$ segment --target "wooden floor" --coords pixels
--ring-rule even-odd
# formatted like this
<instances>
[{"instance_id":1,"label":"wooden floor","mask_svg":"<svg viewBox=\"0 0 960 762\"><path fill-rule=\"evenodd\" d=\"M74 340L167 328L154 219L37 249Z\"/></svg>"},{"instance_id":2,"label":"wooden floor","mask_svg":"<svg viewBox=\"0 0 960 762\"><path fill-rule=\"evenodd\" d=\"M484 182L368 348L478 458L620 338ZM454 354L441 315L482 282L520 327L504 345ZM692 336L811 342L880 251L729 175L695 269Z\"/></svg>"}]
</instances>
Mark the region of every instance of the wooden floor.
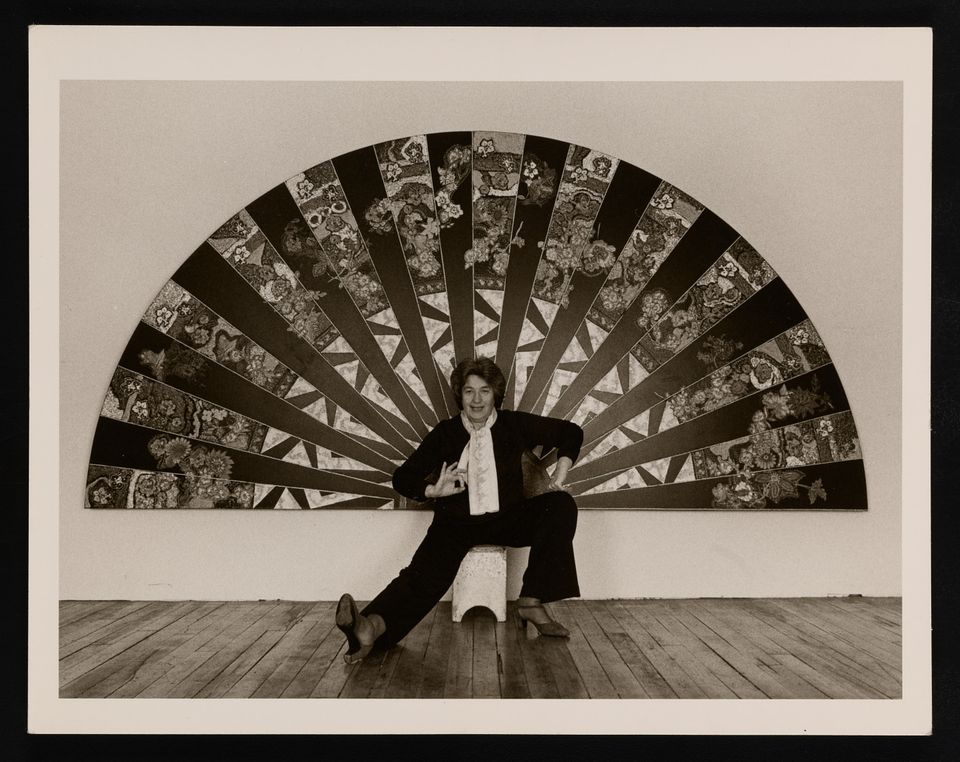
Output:
<instances>
[{"instance_id":1,"label":"wooden floor","mask_svg":"<svg viewBox=\"0 0 960 762\"><path fill-rule=\"evenodd\" d=\"M451 622L450 603L442 603L395 648L351 667L342 662L345 640L334 624L334 602L226 602L63 601L60 605L60 684L62 697L258 697L267 698L346 697L465 698L901 698L901 602L899 598L796 598L570 601L550 606L554 616L572 631L568 641L522 633L512 623L512 607L506 624L496 622L488 611L472 610L460 625Z\"/></svg>"}]
</instances>

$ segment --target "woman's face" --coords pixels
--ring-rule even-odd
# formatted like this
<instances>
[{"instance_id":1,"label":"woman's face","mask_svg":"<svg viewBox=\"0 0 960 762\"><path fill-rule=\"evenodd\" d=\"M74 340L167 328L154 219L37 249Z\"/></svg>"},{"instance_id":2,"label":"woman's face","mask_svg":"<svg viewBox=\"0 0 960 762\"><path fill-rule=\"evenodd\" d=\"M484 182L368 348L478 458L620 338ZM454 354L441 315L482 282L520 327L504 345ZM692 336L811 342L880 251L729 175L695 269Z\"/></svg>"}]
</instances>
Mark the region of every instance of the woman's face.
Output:
<instances>
[{"instance_id":1,"label":"woman's face","mask_svg":"<svg viewBox=\"0 0 960 762\"><path fill-rule=\"evenodd\" d=\"M462 389L462 401L463 410L471 422L479 424L485 422L494 409L494 390L482 377L472 374L467 376Z\"/></svg>"}]
</instances>

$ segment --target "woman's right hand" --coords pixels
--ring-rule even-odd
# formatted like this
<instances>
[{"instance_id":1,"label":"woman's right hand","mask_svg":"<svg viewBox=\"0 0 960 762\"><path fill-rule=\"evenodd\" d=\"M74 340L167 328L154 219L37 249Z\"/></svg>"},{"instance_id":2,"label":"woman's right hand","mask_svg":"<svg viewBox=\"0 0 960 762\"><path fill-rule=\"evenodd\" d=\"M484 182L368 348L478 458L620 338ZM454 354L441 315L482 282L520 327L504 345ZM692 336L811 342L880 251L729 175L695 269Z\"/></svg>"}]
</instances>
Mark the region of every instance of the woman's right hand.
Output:
<instances>
[{"instance_id":1,"label":"woman's right hand","mask_svg":"<svg viewBox=\"0 0 960 762\"><path fill-rule=\"evenodd\" d=\"M435 498L446 497L463 492L466 487L466 472L458 468L456 463L452 463L448 466L443 462L438 480L435 484L427 486L424 493L427 498Z\"/></svg>"}]
</instances>

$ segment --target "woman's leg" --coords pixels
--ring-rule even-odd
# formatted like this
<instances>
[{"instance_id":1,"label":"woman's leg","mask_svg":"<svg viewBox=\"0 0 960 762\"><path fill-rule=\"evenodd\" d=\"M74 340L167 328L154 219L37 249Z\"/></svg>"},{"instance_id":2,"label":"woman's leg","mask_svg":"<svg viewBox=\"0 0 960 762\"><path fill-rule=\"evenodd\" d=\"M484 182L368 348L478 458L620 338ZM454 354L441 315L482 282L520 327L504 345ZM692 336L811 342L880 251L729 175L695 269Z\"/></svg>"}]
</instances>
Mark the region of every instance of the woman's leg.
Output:
<instances>
[{"instance_id":1,"label":"woman's leg","mask_svg":"<svg viewBox=\"0 0 960 762\"><path fill-rule=\"evenodd\" d=\"M530 546L530 552L520 594L521 598L535 599L543 603L580 596L573 545L577 522L577 506L573 497L567 492L550 492L531 498L504 518L499 536L488 541L517 547Z\"/></svg>"},{"instance_id":2,"label":"woman's leg","mask_svg":"<svg viewBox=\"0 0 960 762\"><path fill-rule=\"evenodd\" d=\"M462 560L471 545L463 528L452 525L433 522L409 564L361 612L367 618L378 614L383 620L385 628L375 643L379 647L389 647L400 641L437 603L453 582Z\"/></svg>"}]
</instances>

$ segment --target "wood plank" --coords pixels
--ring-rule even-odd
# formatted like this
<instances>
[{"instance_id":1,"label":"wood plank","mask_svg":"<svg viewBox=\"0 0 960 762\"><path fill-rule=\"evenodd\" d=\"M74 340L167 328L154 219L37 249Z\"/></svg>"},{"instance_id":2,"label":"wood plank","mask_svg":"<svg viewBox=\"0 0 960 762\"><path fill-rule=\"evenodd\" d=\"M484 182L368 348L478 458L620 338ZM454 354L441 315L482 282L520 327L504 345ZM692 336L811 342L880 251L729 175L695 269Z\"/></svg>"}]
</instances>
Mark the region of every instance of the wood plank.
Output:
<instances>
[{"instance_id":1,"label":"wood plank","mask_svg":"<svg viewBox=\"0 0 960 762\"><path fill-rule=\"evenodd\" d=\"M585 639L590 646L616 692L619 698L647 698L648 695L634 674L625 663L619 652L607 637L584 601L568 601L567 605Z\"/></svg>"},{"instance_id":2,"label":"wood plank","mask_svg":"<svg viewBox=\"0 0 960 762\"><path fill-rule=\"evenodd\" d=\"M151 633L184 616L197 606L196 602L189 601L180 603L162 602L141 617L140 611L134 613L121 629L112 631L110 635L101 640L95 640L60 660L60 685L64 686L148 637Z\"/></svg>"},{"instance_id":3,"label":"wood plank","mask_svg":"<svg viewBox=\"0 0 960 762\"><path fill-rule=\"evenodd\" d=\"M513 611L508 610L506 622L495 623L495 636L499 677L502 698L531 698L531 693L528 685L518 639L515 615Z\"/></svg>"},{"instance_id":4,"label":"wood plank","mask_svg":"<svg viewBox=\"0 0 960 762\"><path fill-rule=\"evenodd\" d=\"M443 692L443 698L472 698L473 642L474 635L472 623L464 616L465 621L458 623L453 623L448 657L446 677Z\"/></svg>"},{"instance_id":5,"label":"wood plank","mask_svg":"<svg viewBox=\"0 0 960 762\"><path fill-rule=\"evenodd\" d=\"M901 646L899 642L892 643L877 636L876 628L861 626L824 603L805 599L768 599L768 603L778 606L786 611L831 634L853 647L898 670L901 668Z\"/></svg>"},{"instance_id":6,"label":"wood plank","mask_svg":"<svg viewBox=\"0 0 960 762\"><path fill-rule=\"evenodd\" d=\"M280 694L281 698L304 698L311 697L324 675L331 667L345 645L346 639L335 624L335 604L333 602L329 621L325 619L316 626L324 632L317 647L308 657L305 662L287 686ZM342 682L331 695L336 695L342 686Z\"/></svg>"},{"instance_id":7,"label":"wood plank","mask_svg":"<svg viewBox=\"0 0 960 762\"><path fill-rule=\"evenodd\" d=\"M492 614L484 610L475 610L469 615L473 620L474 631L472 677L472 697L477 698L500 698L501 694L498 656L495 630L497 622Z\"/></svg>"},{"instance_id":8,"label":"wood plank","mask_svg":"<svg viewBox=\"0 0 960 762\"><path fill-rule=\"evenodd\" d=\"M273 648L282 636L282 632L269 628L259 634L253 642L248 644L229 664L195 693L192 698L217 698L226 697L227 692L269 651Z\"/></svg>"},{"instance_id":9,"label":"wood plank","mask_svg":"<svg viewBox=\"0 0 960 762\"><path fill-rule=\"evenodd\" d=\"M159 677L140 690L136 697L167 697L173 695L172 691L196 669L212 656L208 646L219 638L230 638L233 631L239 632L248 625L238 625L254 611L261 610L257 616L262 616L262 611L256 602L231 602L211 615L209 625L196 635L194 640L184 646L186 652Z\"/></svg>"},{"instance_id":10,"label":"wood plank","mask_svg":"<svg viewBox=\"0 0 960 762\"><path fill-rule=\"evenodd\" d=\"M873 605L884 608L900 616L902 612L902 597L879 597L871 596L869 599Z\"/></svg>"},{"instance_id":11,"label":"wood plank","mask_svg":"<svg viewBox=\"0 0 960 762\"><path fill-rule=\"evenodd\" d=\"M610 610L613 601L588 601L587 605L595 619L619 654L622 660L636 677L647 696L651 698L676 698L676 694L633 640L626 632L623 626Z\"/></svg>"},{"instance_id":12,"label":"wood plank","mask_svg":"<svg viewBox=\"0 0 960 762\"><path fill-rule=\"evenodd\" d=\"M550 603L549 610L553 617L570 631L570 637L566 644L567 648L590 698L617 698L618 694L574 617L569 601ZM528 632L535 629L532 624L528 624Z\"/></svg>"},{"instance_id":13,"label":"wood plank","mask_svg":"<svg viewBox=\"0 0 960 762\"><path fill-rule=\"evenodd\" d=\"M284 656L281 662L270 676L251 695L255 698L280 698L310 658L314 654L325 637L335 625L335 603L327 601L319 603L314 611L308 613L303 619L311 624L292 650Z\"/></svg>"},{"instance_id":14,"label":"wood plank","mask_svg":"<svg viewBox=\"0 0 960 762\"><path fill-rule=\"evenodd\" d=\"M280 666L286 657L295 651L303 638L311 629L317 621L318 611L323 604L319 602L291 607L288 613L298 611L293 620L289 620L274 629L280 631L280 636L269 650L231 687L222 695L226 698L240 698L251 697L261 686Z\"/></svg>"},{"instance_id":15,"label":"wood plank","mask_svg":"<svg viewBox=\"0 0 960 762\"><path fill-rule=\"evenodd\" d=\"M844 598L831 598L821 599L846 616L852 617L871 627L876 627L882 633L888 632L897 636L899 644L902 633L901 617L897 614L892 614L886 609L876 605L869 599L848 597Z\"/></svg>"},{"instance_id":16,"label":"wood plank","mask_svg":"<svg viewBox=\"0 0 960 762\"><path fill-rule=\"evenodd\" d=\"M254 640L244 649L212 679L205 684L195 695L196 698L210 698L225 697L230 690L274 648L288 630L311 604L283 601L278 604L260 623L263 627ZM257 687L262 682L254 679Z\"/></svg>"},{"instance_id":17,"label":"wood plank","mask_svg":"<svg viewBox=\"0 0 960 762\"><path fill-rule=\"evenodd\" d=\"M402 645L398 644L385 652L383 658L380 662L376 677L367 696L369 698L383 698L388 687L392 681L399 663L400 657L403 652Z\"/></svg>"},{"instance_id":18,"label":"wood plank","mask_svg":"<svg viewBox=\"0 0 960 762\"><path fill-rule=\"evenodd\" d=\"M339 694L339 698L368 698L378 678L388 656L388 651L375 650L361 662L353 667Z\"/></svg>"},{"instance_id":19,"label":"wood plank","mask_svg":"<svg viewBox=\"0 0 960 762\"><path fill-rule=\"evenodd\" d=\"M893 697L900 692L900 680L887 675L879 668L880 662L873 662L865 655L850 648L844 643L798 617L793 616L767 601L751 602L751 608L757 616L776 629L791 636L806 649L824 662L814 664L801 650L792 650L794 655L819 669L830 671L833 676L840 677L872 698L883 697Z\"/></svg>"},{"instance_id":20,"label":"wood plank","mask_svg":"<svg viewBox=\"0 0 960 762\"><path fill-rule=\"evenodd\" d=\"M150 660L144 663L130 679L111 693L110 698L130 698L138 696L159 680L169 680L168 685L174 685L175 674L182 673L186 665L200 663L196 659L197 651L229 625L243 610L233 604L217 602L217 606L204 616L184 625L177 636L165 639Z\"/></svg>"},{"instance_id":21,"label":"wood plank","mask_svg":"<svg viewBox=\"0 0 960 762\"><path fill-rule=\"evenodd\" d=\"M58 603L58 620L61 624L65 624L72 613L79 611L86 611L84 604L88 606L101 607L113 603L117 603L117 601L98 600L94 601L60 600Z\"/></svg>"},{"instance_id":22,"label":"wood plank","mask_svg":"<svg viewBox=\"0 0 960 762\"><path fill-rule=\"evenodd\" d=\"M725 625L704 609L698 606L698 600L679 602L672 602L671 609L677 619L722 658L760 690L767 697L777 699L812 698L827 698L826 694L788 670L769 665L764 661L776 661L762 652L761 648L736 630Z\"/></svg>"},{"instance_id":23,"label":"wood plank","mask_svg":"<svg viewBox=\"0 0 960 762\"><path fill-rule=\"evenodd\" d=\"M516 619L515 602L508 603L508 620L506 624L510 632L504 639L515 639L526 682L531 698L558 698L564 695L568 697L587 698L588 694L568 653L563 649L566 659L565 664L558 656L551 658L558 651L545 646L546 639L528 639L526 631L518 628ZM561 684L564 684L563 678L567 677L570 682L564 685L564 691L561 693L555 674L561 676Z\"/></svg>"},{"instance_id":24,"label":"wood plank","mask_svg":"<svg viewBox=\"0 0 960 762\"><path fill-rule=\"evenodd\" d=\"M110 658L64 684L60 690L61 697L105 697L136 675L138 671L151 661L164 646L165 642L176 637L188 623L207 614L220 604L192 602L182 616L172 616L156 629L135 632L123 648L111 654Z\"/></svg>"},{"instance_id":25,"label":"wood plank","mask_svg":"<svg viewBox=\"0 0 960 762\"><path fill-rule=\"evenodd\" d=\"M472 611L459 626L450 621L450 602L442 602L394 649L378 653L356 668L342 663L346 640L334 624L335 602L60 601L61 695L73 697L248 696L261 697L528 697L535 698L644 697L899 698L902 694L900 656L902 605L900 598L836 598L572 601L549 604L552 615L571 630L571 641L538 636L534 628L522 632L511 623L497 623L483 611Z\"/></svg>"},{"instance_id":26,"label":"wood plank","mask_svg":"<svg viewBox=\"0 0 960 762\"><path fill-rule=\"evenodd\" d=\"M678 698L703 698L707 696L697 683L683 668L642 626L626 607L627 601L612 603L610 610L623 627L627 635L631 638L661 676Z\"/></svg>"},{"instance_id":27,"label":"wood plank","mask_svg":"<svg viewBox=\"0 0 960 762\"><path fill-rule=\"evenodd\" d=\"M303 619L308 613L316 608L320 602L316 601L277 601L281 606L277 608L267 621L268 626L273 629L284 631L288 630Z\"/></svg>"},{"instance_id":28,"label":"wood plank","mask_svg":"<svg viewBox=\"0 0 960 762\"><path fill-rule=\"evenodd\" d=\"M80 694L84 697L113 697L131 681L137 681L141 675L145 675L145 682L153 682L165 669L164 661L168 653L195 636L190 626L208 619L223 604L220 602L198 602L198 606L187 615L160 629L102 666L101 669L113 668L109 678L100 682L89 690Z\"/></svg>"},{"instance_id":29,"label":"wood plank","mask_svg":"<svg viewBox=\"0 0 960 762\"><path fill-rule=\"evenodd\" d=\"M58 610L58 620L61 625L69 623L79 617L88 615L109 606L116 606L131 602L127 600L112 599L92 600L63 600L59 601Z\"/></svg>"},{"instance_id":30,"label":"wood plank","mask_svg":"<svg viewBox=\"0 0 960 762\"><path fill-rule=\"evenodd\" d=\"M830 672L824 673L794 656L784 644L789 640L771 640L767 634L772 634L775 638L780 634L776 631L770 632L769 628L747 609L745 601L698 600L698 604L706 614L705 620L713 624L714 619L739 633L759 647L757 659L775 672L785 684L789 684L789 673L794 674L831 698L864 698L862 688L837 678ZM698 616L705 616L698 610Z\"/></svg>"},{"instance_id":31,"label":"wood plank","mask_svg":"<svg viewBox=\"0 0 960 762\"><path fill-rule=\"evenodd\" d=\"M865 679L863 670L854 668L845 663L832 650L829 643L822 640L810 640L792 625L790 619L782 614L772 615L758 605L758 601L743 601L742 605L743 609L750 612L760 623L760 629L772 640L779 643L785 648L785 652L794 656L824 675L843 683L857 691L860 698L887 698L888 696L873 684L878 677L871 675Z\"/></svg>"},{"instance_id":32,"label":"wood plank","mask_svg":"<svg viewBox=\"0 0 960 762\"><path fill-rule=\"evenodd\" d=\"M663 626L653 614L655 602L651 601L628 602L625 606L627 610L661 647L664 652L668 654L699 687L707 698L736 698L736 694L694 656L678 637Z\"/></svg>"},{"instance_id":33,"label":"wood plank","mask_svg":"<svg viewBox=\"0 0 960 762\"><path fill-rule=\"evenodd\" d=\"M835 661L864 676L870 676L881 689L899 690L901 683L899 667L890 666L888 662L879 660L858 646L822 627L808 617L801 616L768 600L751 602L752 608L765 613L770 617L795 630L800 638L814 648L827 649L826 654Z\"/></svg>"},{"instance_id":34,"label":"wood plank","mask_svg":"<svg viewBox=\"0 0 960 762\"><path fill-rule=\"evenodd\" d=\"M129 601L125 602L110 602L106 607L96 607L88 614L74 618L71 622L65 625L61 624L59 631L59 646L61 655L67 655L66 646L88 636L93 636L91 640L96 638L96 633L103 628L117 622L132 613L147 606L149 601Z\"/></svg>"},{"instance_id":35,"label":"wood plank","mask_svg":"<svg viewBox=\"0 0 960 762\"><path fill-rule=\"evenodd\" d=\"M423 661L423 675L418 694L418 698L442 698L444 693L450 646L453 638L453 625L451 615L451 602L442 600L435 608L435 614Z\"/></svg>"},{"instance_id":36,"label":"wood plank","mask_svg":"<svg viewBox=\"0 0 960 762\"><path fill-rule=\"evenodd\" d=\"M809 615L808 620L816 617L821 622L846 633L846 637L854 639L857 644L891 657L899 665L902 646L901 634L898 627L895 632L887 626L863 621L853 613L840 611L829 600L819 599L770 598L770 602L787 607L792 607Z\"/></svg>"},{"instance_id":37,"label":"wood plank","mask_svg":"<svg viewBox=\"0 0 960 762\"><path fill-rule=\"evenodd\" d=\"M534 636L522 632L517 635L523 643L535 651L548 665L554 681L559 698L590 698L590 694L565 641L557 638L545 638Z\"/></svg>"},{"instance_id":38,"label":"wood plank","mask_svg":"<svg viewBox=\"0 0 960 762\"><path fill-rule=\"evenodd\" d=\"M114 609L133 602L130 601L75 601L71 602L61 602L58 619L61 632L64 628L81 620L112 608ZM148 602L144 601L139 603L145 604Z\"/></svg>"},{"instance_id":39,"label":"wood plank","mask_svg":"<svg viewBox=\"0 0 960 762\"><path fill-rule=\"evenodd\" d=\"M190 602L153 601L144 606L128 612L118 619L103 627L75 639L60 649L60 667L68 666L87 657L99 647L106 646L128 635L143 626L148 626L151 618L165 615L172 606L184 606ZM79 653L84 649L91 649L83 654Z\"/></svg>"},{"instance_id":40,"label":"wood plank","mask_svg":"<svg viewBox=\"0 0 960 762\"><path fill-rule=\"evenodd\" d=\"M383 690L383 696L387 698L414 698L418 696L424 676L424 661L437 611L436 605L407 635L400 643L397 665L389 683Z\"/></svg>"},{"instance_id":41,"label":"wood plank","mask_svg":"<svg viewBox=\"0 0 960 762\"><path fill-rule=\"evenodd\" d=\"M531 698L590 698L568 653L564 650L561 658L559 644L547 645L544 641L528 639L521 631L517 636L518 647Z\"/></svg>"},{"instance_id":42,"label":"wood plank","mask_svg":"<svg viewBox=\"0 0 960 762\"><path fill-rule=\"evenodd\" d=\"M207 657L178 683L168 689L165 695L169 697L188 698L196 696L201 690L215 679L267 630L270 616L282 605L276 601L257 602L244 617L222 633L198 649L198 658ZM152 688L140 695L146 696L152 692Z\"/></svg>"},{"instance_id":43,"label":"wood plank","mask_svg":"<svg viewBox=\"0 0 960 762\"><path fill-rule=\"evenodd\" d=\"M700 630L700 634L705 634L710 642L706 642L676 617L679 612L677 606L678 602L671 602L674 606L662 601L658 605L651 607L650 612L667 630L677 637L681 645L710 672L739 698L764 698L768 696L722 657L710 644L716 645L728 653L727 649L723 649L719 638L709 631Z\"/></svg>"},{"instance_id":44,"label":"wood plank","mask_svg":"<svg viewBox=\"0 0 960 762\"><path fill-rule=\"evenodd\" d=\"M800 661L798 670L792 665L798 661L779 644L767 638L760 632L755 617L733 606L727 613L712 611L706 607L705 601L698 599L691 604L690 613L693 618L708 627L729 643L749 661L757 666L757 680L763 680L763 675L770 674L789 692L788 698L813 698L832 697L818 684L810 680L812 669Z\"/></svg>"},{"instance_id":45,"label":"wood plank","mask_svg":"<svg viewBox=\"0 0 960 762\"><path fill-rule=\"evenodd\" d=\"M357 669L359 665L348 665L342 660L347 648L347 641L340 629L334 628L323 642L315 655L308 663L307 668L313 666L316 671L326 661L327 666L309 694L311 698L331 698L339 696L351 674Z\"/></svg>"}]
</instances>

